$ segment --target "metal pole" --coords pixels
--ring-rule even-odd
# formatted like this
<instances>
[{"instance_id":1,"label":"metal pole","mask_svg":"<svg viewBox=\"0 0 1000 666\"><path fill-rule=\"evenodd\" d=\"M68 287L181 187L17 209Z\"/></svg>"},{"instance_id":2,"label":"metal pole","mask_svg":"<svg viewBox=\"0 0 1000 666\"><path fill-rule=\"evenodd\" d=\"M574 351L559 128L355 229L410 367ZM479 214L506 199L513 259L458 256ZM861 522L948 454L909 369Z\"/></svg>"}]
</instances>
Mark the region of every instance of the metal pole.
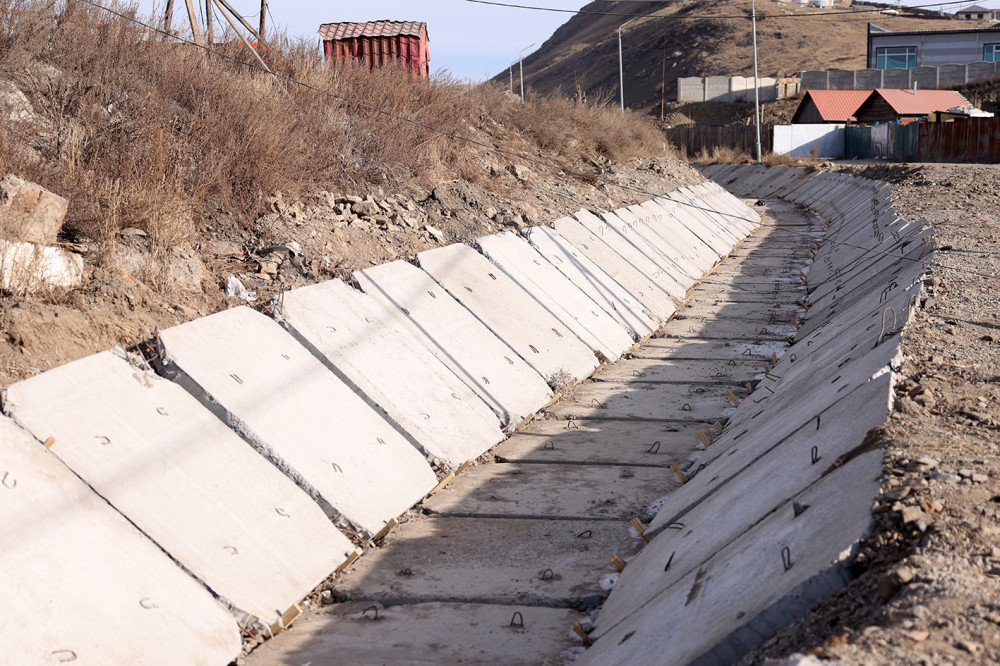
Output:
<instances>
[{"instance_id":1,"label":"metal pole","mask_svg":"<svg viewBox=\"0 0 1000 666\"><path fill-rule=\"evenodd\" d=\"M620 96L621 112L624 113L624 92L623 69L622 42L622 28L629 23L636 20L641 17L635 17L620 25L618 29L618 46L619 54Z\"/></svg>"},{"instance_id":2,"label":"metal pole","mask_svg":"<svg viewBox=\"0 0 1000 666\"><path fill-rule=\"evenodd\" d=\"M760 163L762 159L760 124L759 86L758 73L758 63L757 50L756 25L755 0L751 0L752 12L752 27L754 83L755 113L756 139L756 161Z\"/></svg>"},{"instance_id":3,"label":"metal pole","mask_svg":"<svg viewBox=\"0 0 1000 666\"><path fill-rule=\"evenodd\" d=\"M520 95L522 103L524 100L524 95L523 72L523 60L522 56L525 51L533 47L537 43L533 43L526 47L519 52L519 57L518 61L519 65L520 91Z\"/></svg>"},{"instance_id":4,"label":"metal pole","mask_svg":"<svg viewBox=\"0 0 1000 666\"><path fill-rule=\"evenodd\" d=\"M513 63L512 62L509 66L509 78L510 76L509 85L509 91L511 95L513 94L513 90L512 67Z\"/></svg>"}]
</instances>

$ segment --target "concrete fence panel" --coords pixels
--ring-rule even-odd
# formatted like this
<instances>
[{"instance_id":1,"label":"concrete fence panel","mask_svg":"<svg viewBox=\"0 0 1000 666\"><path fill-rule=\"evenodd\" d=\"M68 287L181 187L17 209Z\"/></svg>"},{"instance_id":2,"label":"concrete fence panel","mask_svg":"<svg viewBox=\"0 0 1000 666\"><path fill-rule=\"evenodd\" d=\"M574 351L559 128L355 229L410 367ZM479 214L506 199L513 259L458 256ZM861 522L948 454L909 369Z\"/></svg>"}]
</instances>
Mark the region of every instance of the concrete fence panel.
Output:
<instances>
[{"instance_id":1,"label":"concrete fence panel","mask_svg":"<svg viewBox=\"0 0 1000 666\"><path fill-rule=\"evenodd\" d=\"M841 158L845 156L844 125L838 124L796 124L794 125L775 125L774 130L774 153L779 154L788 154L798 157Z\"/></svg>"}]
</instances>

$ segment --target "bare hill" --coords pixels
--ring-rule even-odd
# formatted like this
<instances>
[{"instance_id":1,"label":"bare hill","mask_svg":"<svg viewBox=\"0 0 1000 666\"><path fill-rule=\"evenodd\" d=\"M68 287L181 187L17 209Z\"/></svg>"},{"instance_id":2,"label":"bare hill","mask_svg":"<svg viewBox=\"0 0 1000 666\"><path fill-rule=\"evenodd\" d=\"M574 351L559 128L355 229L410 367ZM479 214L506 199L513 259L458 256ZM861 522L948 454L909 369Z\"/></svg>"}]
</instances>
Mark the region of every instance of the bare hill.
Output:
<instances>
[{"instance_id":1,"label":"bare hill","mask_svg":"<svg viewBox=\"0 0 1000 666\"><path fill-rule=\"evenodd\" d=\"M709 0L697 3L627 2L592 2L583 11L618 13L613 15L576 14L524 61L525 85L541 94L559 93L593 99L618 97L618 27L629 19L621 14L645 15L623 29L625 104L639 111L659 106L661 89L665 89L667 102L676 98L676 79L691 76L751 76L753 64L749 0ZM872 13L872 6L859 6L856 11L842 9L826 10L763 0L757 3L759 72L761 76L830 68L861 68L865 66L867 23L872 22L892 30L921 30L988 25L940 18L918 18ZM497 80L507 83L506 71Z\"/></svg>"}]
</instances>

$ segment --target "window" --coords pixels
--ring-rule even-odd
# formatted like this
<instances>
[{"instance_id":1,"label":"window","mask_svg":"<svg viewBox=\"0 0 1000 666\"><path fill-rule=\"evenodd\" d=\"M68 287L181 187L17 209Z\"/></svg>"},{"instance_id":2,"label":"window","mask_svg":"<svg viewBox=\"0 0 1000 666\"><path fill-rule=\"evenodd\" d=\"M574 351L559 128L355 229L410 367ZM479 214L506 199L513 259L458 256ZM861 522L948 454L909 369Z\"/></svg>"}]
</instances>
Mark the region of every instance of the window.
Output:
<instances>
[{"instance_id":1,"label":"window","mask_svg":"<svg viewBox=\"0 0 1000 666\"><path fill-rule=\"evenodd\" d=\"M876 68L881 70L898 68L909 69L916 67L916 46L906 46L902 47L888 47L876 48Z\"/></svg>"},{"instance_id":2,"label":"window","mask_svg":"<svg viewBox=\"0 0 1000 666\"><path fill-rule=\"evenodd\" d=\"M1000 44L985 44L984 49L983 60L989 62L996 62L1000 61Z\"/></svg>"}]
</instances>

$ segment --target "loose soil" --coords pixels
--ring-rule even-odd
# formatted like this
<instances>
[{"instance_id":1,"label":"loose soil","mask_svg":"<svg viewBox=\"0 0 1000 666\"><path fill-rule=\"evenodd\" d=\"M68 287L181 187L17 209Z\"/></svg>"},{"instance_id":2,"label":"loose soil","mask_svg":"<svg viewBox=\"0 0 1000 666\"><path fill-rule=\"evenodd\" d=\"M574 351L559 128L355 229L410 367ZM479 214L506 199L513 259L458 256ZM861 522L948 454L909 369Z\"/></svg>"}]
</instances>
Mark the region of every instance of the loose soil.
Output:
<instances>
[{"instance_id":1,"label":"loose soil","mask_svg":"<svg viewBox=\"0 0 1000 666\"><path fill-rule=\"evenodd\" d=\"M1000 661L1000 383L1000 293L997 276L1000 271L1000 192L995 185L1000 166L919 164L841 167L850 173L892 183L897 211L905 219L924 218L935 227L939 250L928 268L921 310L903 335L904 361L896 388L896 409L888 423L869 434L873 442L885 448L883 491L874 508L875 530L854 561L859 577L828 602L814 606L805 617L777 633L740 663L763 664L799 651L852 665L901 664L993 664Z\"/></svg>"}]
</instances>

